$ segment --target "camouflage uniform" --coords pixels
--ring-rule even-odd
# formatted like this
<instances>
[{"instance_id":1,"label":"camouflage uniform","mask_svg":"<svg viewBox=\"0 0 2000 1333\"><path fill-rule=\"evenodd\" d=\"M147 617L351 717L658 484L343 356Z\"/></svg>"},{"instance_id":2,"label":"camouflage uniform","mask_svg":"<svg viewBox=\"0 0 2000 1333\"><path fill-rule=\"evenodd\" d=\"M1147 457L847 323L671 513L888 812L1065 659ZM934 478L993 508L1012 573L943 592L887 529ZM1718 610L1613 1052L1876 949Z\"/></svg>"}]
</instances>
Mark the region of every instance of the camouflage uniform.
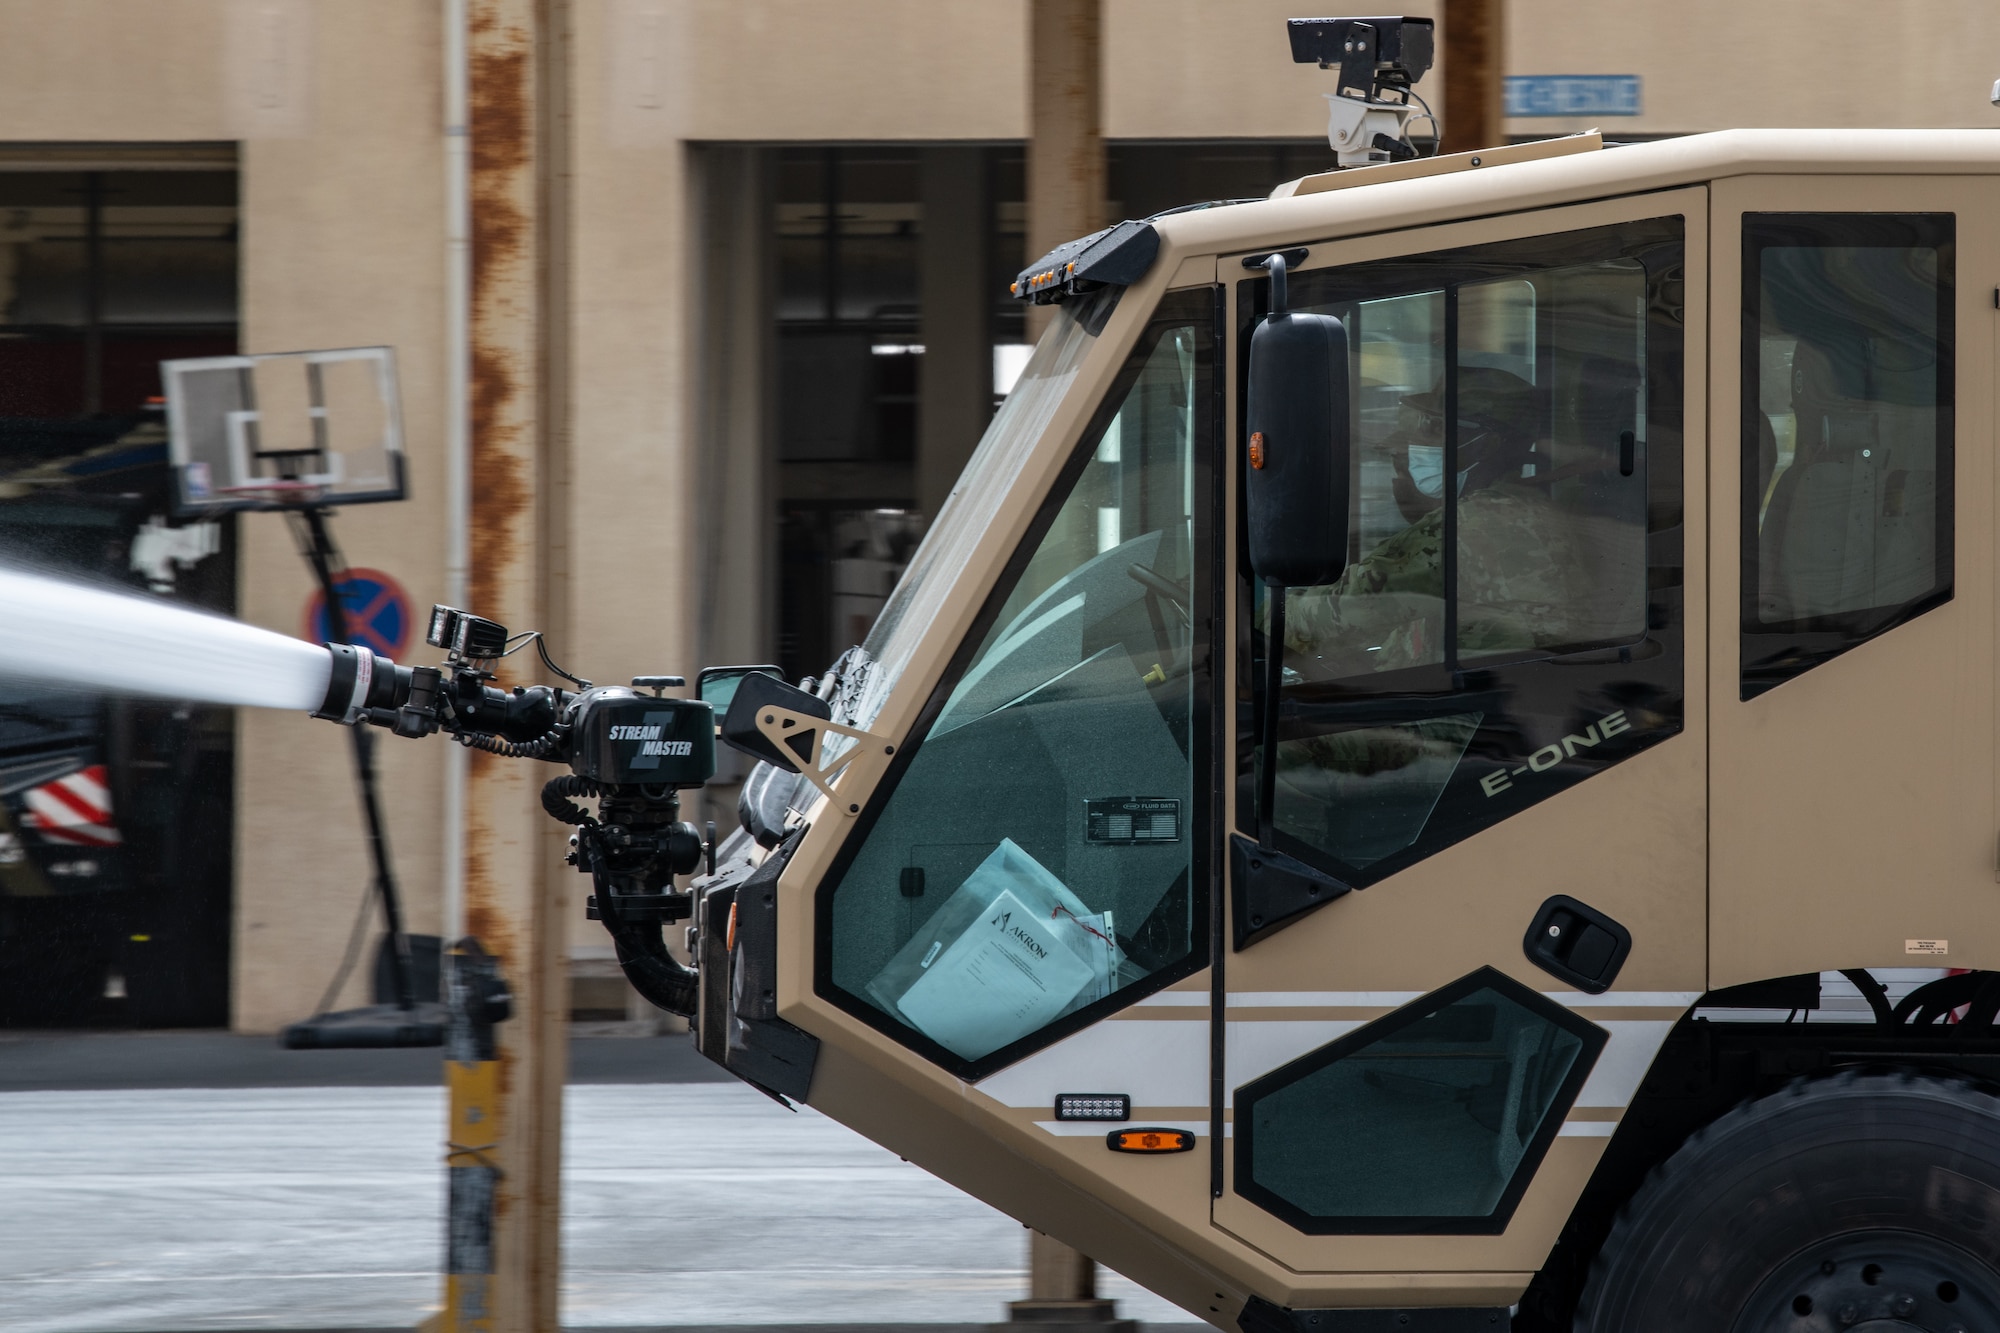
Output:
<instances>
[{"instance_id":1,"label":"camouflage uniform","mask_svg":"<svg viewBox=\"0 0 2000 1333\"><path fill-rule=\"evenodd\" d=\"M1462 496L1458 510L1458 643L1460 659L1575 640L1569 620L1581 600L1582 563L1573 532L1543 489L1505 480ZM1330 679L1443 661L1443 511L1439 508L1378 545L1330 586L1288 589L1286 635L1289 664L1307 679ZM1402 768L1422 758L1429 741L1418 726L1372 727L1309 738L1282 746L1281 768L1291 773L1300 765L1362 776Z\"/></svg>"},{"instance_id":2,"label":"camouflage uniform","mask_svg":"<svg viewBox=\"0 0 2000 1333\"><path fill-rule=\"evenodd\" d=\"M1544 487L1519 481L1521 466L1535 461L1525 423L1534 420L1533 387L1511 372L1487 367L1460 367L1460 483L1473 479L1457 500L1458 651L1460 659L1570 641L1585 570L1584 551ZM1418 515L1404 503L1422 504L1405 456L1397 456L1398 507L1413 521L1350 566L1332 585L1287 590L1286 665L1306 680L1333 680L1444 661L1444 513L1442 505ZM1314 770L1362 776L1405 769L1441 747L1455 756L1465 741L1450 718L1437 724L1404 724L1363 728L1287 742L1280 749L1281 782L1315 784ZM1406 443L1442 444L1445 397L1442 382L1435 390L1403 399L1420 420Z\"/></svg>"},{"instance_id":3,"label":"camouflage uniform","mask_svg":"<svg viewBox=\"0 0 2000 1333\"><path fill-rule=\"evenodd\" d=\"M1582 571L1571 528L1539 486L1500 481L1462 497L1458 514L1459 653L1461 657L1561 643L1573 637L1567 621L1580 602ZM1288 590L1286 644L1294 666L1307 678L1325 678L1443 661L1443 511L1439 508L1377 546L1329 586Z\"/></svg>"}]
</instances>

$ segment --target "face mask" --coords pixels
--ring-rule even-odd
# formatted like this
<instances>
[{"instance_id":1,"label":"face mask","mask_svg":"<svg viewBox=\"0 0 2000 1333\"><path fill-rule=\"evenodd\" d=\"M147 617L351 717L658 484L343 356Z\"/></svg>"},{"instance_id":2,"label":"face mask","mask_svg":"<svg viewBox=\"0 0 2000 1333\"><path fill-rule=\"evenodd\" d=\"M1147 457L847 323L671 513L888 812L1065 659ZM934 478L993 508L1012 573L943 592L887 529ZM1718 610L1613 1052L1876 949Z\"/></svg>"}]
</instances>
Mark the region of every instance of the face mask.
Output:
<instances>
[{"instance_id":1,"label":"face mask","mask_svg":"<svg viewBox=\"0 0 2000 1333\"><path fill-rule=\"evenodd\" d=\"M1412 483L1421 494L1434 498L1441 498L1443 489L1443 446L1411 444L1407 448L1407 465ZM1461 493L1471 469L1467 467L1458 474L1456 489Z\"/></svg>"}]
</instances>

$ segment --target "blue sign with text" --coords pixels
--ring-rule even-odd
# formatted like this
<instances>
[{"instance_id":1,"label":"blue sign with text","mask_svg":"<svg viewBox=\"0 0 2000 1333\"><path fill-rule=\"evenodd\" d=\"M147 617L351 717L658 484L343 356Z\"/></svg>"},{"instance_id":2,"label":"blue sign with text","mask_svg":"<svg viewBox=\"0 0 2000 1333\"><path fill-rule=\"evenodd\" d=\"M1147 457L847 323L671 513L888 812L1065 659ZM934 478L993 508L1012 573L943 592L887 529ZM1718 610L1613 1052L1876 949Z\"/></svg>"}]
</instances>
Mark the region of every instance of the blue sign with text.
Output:
<instances>
[{"instance_id":1,"label":"blue sign with text","mask_svg":"<svg viewBox=\"0 0 2000 1333\"><path fill-rule=\"evenodd\" d=\"M1641 115L1641 77L1637 75L1543 75L1539 76L1508 76L1505 81L1505 115L1509 117L1623 116Z\"/></svg>"}]
</instances>

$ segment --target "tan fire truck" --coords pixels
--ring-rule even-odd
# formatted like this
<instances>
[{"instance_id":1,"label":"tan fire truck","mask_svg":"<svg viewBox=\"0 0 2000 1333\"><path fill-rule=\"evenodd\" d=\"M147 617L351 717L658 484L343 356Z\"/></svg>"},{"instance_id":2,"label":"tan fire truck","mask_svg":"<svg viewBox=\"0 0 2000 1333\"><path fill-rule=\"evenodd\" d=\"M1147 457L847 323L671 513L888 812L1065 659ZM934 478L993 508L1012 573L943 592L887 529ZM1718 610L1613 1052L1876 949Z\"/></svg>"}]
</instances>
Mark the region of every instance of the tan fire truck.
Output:
<instances>
[{"instance_id":1,"label":"tan fire truck","mask_svg":"<svg viewBox=\"0 0 2000 1333\"><path fill-rule=\"evenodd\" d=\"M745 799L752 828L779 850L707 912L704 965L727 970L722 904L735 908L734 989L707 977L704 1046L787 1091L1217 1324L1250 1330L1508 1327L1669 1330L2000 1327L2000 1103L1981 1084L2000 1069L2000 861L1996 861L1994 337L2000 278L2000 134L1781 131L1608 147L1593 136L1309 176L1257 201L1130 223L1023 276L1064 292L1052 327L867 644L821 690L863 754L826 790L765 770ZM1331 579L1287 588L1270 748L1273 589L1253 562L1252 479L1270 486L1271 543L1335 548ZM1302 315L1335 324L1323 376L1259 376L1256 334ZM1271 316L1273 253L1285 258L1288 314ZM1264 480L1308 448L1325 464Z\"/></svg>"},{"instance_id":2,"label":"tan fire truck","mask_svg":"<svg viewBox=\"0 0 2000 1333\"><path fill-rule=\"evenodd\" d=\"M641 811L651 787L621 767L701 763L709 728L633 691L546 803L579 826L579 855L641 989L690 1015L700 1049L756 1085L811 1106L1218 1325L1249 1333L1566 1328L1604 1333L2000 1328L2000 822L1994 365L2000 286L2000 132L1741 131L1614 147L1593 134L1453 156L1412 156L1404 98L1380 79L1333 109L1344 169L1240 200L1120 224L1030 265L1014 295L1055 307L1054 321L864 644L801 688L748 668L703 674L725 738L765 759L743 789L740 835L708 848ZM690 869L706 849L710 871L669 890L611 873L644 854ZM642 939L691 912L691 969ZM1334 38L1388 44L1375 19Z\"/></svg>"}]
</instances>

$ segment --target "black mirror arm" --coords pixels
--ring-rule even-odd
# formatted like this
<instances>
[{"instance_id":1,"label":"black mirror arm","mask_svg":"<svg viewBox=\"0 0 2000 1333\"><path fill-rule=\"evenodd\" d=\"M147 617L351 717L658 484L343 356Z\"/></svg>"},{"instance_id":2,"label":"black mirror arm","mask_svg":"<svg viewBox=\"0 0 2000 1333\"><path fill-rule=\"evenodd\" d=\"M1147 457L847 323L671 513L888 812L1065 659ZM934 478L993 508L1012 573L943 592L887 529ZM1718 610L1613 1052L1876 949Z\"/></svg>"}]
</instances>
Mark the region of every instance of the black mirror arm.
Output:
<instances>
[{"instance_id":1,"label":"black mirror arm","mask_svg":"<svg viewBox=\"0 0 2000 1333\"><path fill-rule=\"evenodd\" d=\"M1281 252L1275 252L1264 260L1262 266L1271 274L1271 317L1275 318L1288 312L1287 257Z\"/></svg>"},{"instance_id":2,"label":"black mirror arm","mask_svg":"<svg viewBox=\"0 0 2000 1333\"><path fill-rule=\"evenodd\" d=\"M1269 602L1263 708L1261 716L1261 744L1262 762L1258 773L1257 812L1259 846L1275 850L1275 785L1278 762L1278 728L1285 637L1286 587L1280 583L1266 580L1265 587Z\"/></svg>"},{"instance_id":3,"label":"black mirror arm","mask_svg":"<svg viewBox=\"0 0 2000 1333\"><path fill-rule=\"evenodd\" d=\"M1240 833L1231 835L1231 912L1235 949L1241 951L1296 920L1308 912L1351 891L1348 884L1275 848L1275 790L1280 692L1282 686L1285 627L1285 585L1268 579L1264 585L1271 600L1261 732L1262 765L1258 773L1257 811L1258 841L1254 845Z\"/></svg>"}]
</instances>

